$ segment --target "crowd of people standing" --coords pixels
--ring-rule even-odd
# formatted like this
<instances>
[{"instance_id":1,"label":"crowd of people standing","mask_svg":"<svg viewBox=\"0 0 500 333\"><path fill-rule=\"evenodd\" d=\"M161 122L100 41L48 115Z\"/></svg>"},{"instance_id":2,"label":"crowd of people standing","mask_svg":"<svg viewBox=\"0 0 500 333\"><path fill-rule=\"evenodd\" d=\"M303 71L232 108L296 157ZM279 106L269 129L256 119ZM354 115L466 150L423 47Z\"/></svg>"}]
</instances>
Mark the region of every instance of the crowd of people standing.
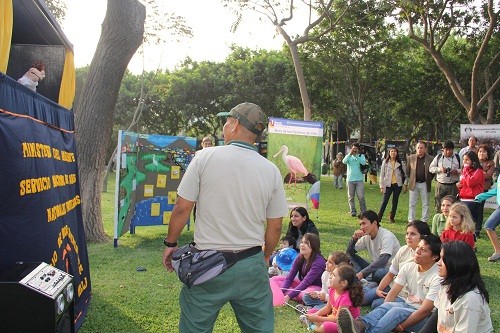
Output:
<instances>
[{"instance_id":1,"label":"crowd of people standing","mask_svg":"<svg viewBox=\"0 0 500 333\"><path fill-rule=\"evenodd\" d=\"M383 222L386 209L392 195L391 210L386 219L391 223L395 223L400 194L409 192L408 222L419 220L436 226L436 231L439 226L439 237L442 234L448 214L444 216L442 210L443 198L447 198L444 204L451 206L456 200L467 206L474 224L473 236L476 241L480 236L483 228L485 199L497 195L493 180L500 172L500 150L496 151L497 146L494 140L479 144L476 137L472 136L467 140L467 145L455 153L455 144L451 141L445 141L440 152L434 156L430 155L426 142L418 141L415 145L415 153L408 155L403 161L397 147L390 147L381 163L379 174L379 183L380 191L383 196L378 213L378 220ZM335 188L342 188L342 172L345 172L349 210L349 214L353 217L357 216L354 198L358 196L361 213L367 209L364 197L364 184L361 166L367 164L367 160L360 152L360 144L353 144L349 152L342 160L346 168L342 170L338 155L333 168L335 180L334 184ZM495 229L499 225L497 214L493 213L484 226L487 235L491 242L494 252L488 259L492 261L500 260L500 247ZM430 199L433 182L434 184L434 201L435 215L431 210ZM417 204L420 199L421 214L417 214Z\"/></svg>"}]
</instances>

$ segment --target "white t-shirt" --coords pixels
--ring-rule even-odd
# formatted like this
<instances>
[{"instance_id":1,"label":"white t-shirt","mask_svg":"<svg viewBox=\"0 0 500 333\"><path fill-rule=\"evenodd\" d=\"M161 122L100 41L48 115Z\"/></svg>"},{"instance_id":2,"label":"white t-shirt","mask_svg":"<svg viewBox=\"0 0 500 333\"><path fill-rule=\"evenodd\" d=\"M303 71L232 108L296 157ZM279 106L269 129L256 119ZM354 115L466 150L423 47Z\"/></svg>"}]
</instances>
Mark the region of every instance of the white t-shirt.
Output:
<instances>
[{"instance_id":1,"label":"white t-shirt","mask_svg":"<svg viewBox=\"0 0 500 333\"><path fill-rule=\"evenodd\" d=\"M373 240L370 235L366 235L358 239L355 245L355 249L358 253L362 250L367 250L372 262L378 259L381 254L390 254L393 259L400 247L399 241L394 234L390 231L384 228L380 227L376 236ZM385 266L388 267L391 265L390 259Z\"/></svg>"},{"instance_id":2,"label":"white t-shirt","mask_svg":"<svg viewBox=\"0 0 500 333\"><path fill-rule=\"evenodd\" d=\"M404 244L397 252L392 261L390 266L389 271L390 272L395 275L398 275L400 269L404 264L409 262L413 262L415 253L415 250L410 247L411 246L405 245Z\"/></svg>"},{"instance_id":3,"label":"white t-shirt","mask_svg":"<svg viewBox=\"0 0 500 333\"><path fill-rule=\"evenodd\" d=\"M418 272L418 265L414 262L409 262L402 266L394 282L407 288L408 295L400 295L398 296L404 298L406 303L418 309L422 304L425 299L427 299L433 302L436 298L440 288L441 279L438 274L437 264L434 264L431 268L424 272Z\"/></svg>"},{"instance_id":4,"label":"white t-shirt","mask_svg":"<svg viewBox=\"0 0 500 333\"><path fill-rule=\"evenodd\" d=\"M321 292L325 293L325 304L328 300L329 298L329 281L330 272L329 272L325 270L322 274L321 279L322 283L322 287Z\"/></svg>"},{"instance_id":5,"label":"white t-shirt","mask_svg":"<svg viewBox=\"0 0 500 333\"><path fill-rule=\"evenodd\" d=\"M438 313L438 324L437 328L439 333L489 333L493 332L492 324L489 305L482 297L478 290L476 289L465 294L457 299L452 305L446 294L448 286L441 286L438 295L434 301L434 305L437 309Z\"/></svg>"},{"instance_id":6,"label":"white t-shirt","mask_svg":"<svg viewBox=\"0 0 500 333\"><path fill-rule=\"evenodd\" d=\"M405 264L409 262L413 262L414 258L415 252L412 248L407 245L403 245L398 251L394 257L389 268L389 272L397 276L401 267ZM404 298L408 295L408 291L405 285L399 295ZM392 287L395 280L392 280L389 285Z\"/></svg>"},{"instance_id":7,"label":"white t-shirt","mask_svg":"<svg viewBox=\"0 0 500 333\"><path fill-rule=\"evenodd\" d=\"M288 214L288 207L285 195L283 180L277 166L262 156L248 144L238 142L237 144L229 144L225 146L211 147L198 151L188 167L178 188L178 195L187 200L196 202L197 207L194 239L199 249L231 250L241 250L264 244L265 222L267 218L279 218Z\"/></svg>"}]
</instances>

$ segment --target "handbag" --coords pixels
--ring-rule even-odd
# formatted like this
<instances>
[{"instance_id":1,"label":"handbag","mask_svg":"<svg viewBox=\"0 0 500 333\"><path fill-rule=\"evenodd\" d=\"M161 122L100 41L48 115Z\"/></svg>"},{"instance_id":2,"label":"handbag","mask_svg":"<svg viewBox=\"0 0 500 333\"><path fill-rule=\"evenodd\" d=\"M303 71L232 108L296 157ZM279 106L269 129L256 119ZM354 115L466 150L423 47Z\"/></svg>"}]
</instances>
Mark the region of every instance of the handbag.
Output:
<instances>
[{"instance_id":1,"label":"handbag","mask_svg":"<svg viewBox=\"0 0 500 333\"><path fill-rule=\"evenodd\" d=\"M225 252L214 250L199 250L195 248L195 243L193 242L181 247L172 253L172 265L180 280L189 288L194 285L198 285L208 281L221 274L234 265L238 261L259 253L263 248L259 246L254 247L238 252Z\"/></svg>"}]
</instances>

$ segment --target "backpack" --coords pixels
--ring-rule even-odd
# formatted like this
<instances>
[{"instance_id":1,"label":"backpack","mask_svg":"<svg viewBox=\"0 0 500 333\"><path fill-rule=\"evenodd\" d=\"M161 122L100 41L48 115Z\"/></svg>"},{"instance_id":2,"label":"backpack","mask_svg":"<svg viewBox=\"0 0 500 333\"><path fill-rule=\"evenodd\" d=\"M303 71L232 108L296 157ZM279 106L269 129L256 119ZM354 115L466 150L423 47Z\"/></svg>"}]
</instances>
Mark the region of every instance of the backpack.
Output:
<instances>
[{"instance_id":1,"label":"backpack","mask_svg":"<svg viewBox=\"0 0 500 333\"><path fill-rule=\"evenodd\" d=\"M453 156L457 159L458 163L458 168L460 169L461 166L460 159L459 155L456 152ZM437 164L438 166L440 159L441 161L442 156L441 152L438 156L437 160ZM453 159L452 160L453 162Z\"/></svg>"},{"instance_id":2,"label":"backpack","mask_svg":"<svg viewBox=\"0 0 500 333\"><path fill-rule=\"evenodd\" d=\"M400 170L402 182L404 184L406 180L406 176L404 171L403 169L403 165L401 161L400 164L398 168Z\"/></svg>"},{"instance_id":3,"label":"backpack","mask_svg":"<svg viewBox=\"0 0 500 333\"><path fill-rule=\"evenodd\" d=\"M367 174L370 168L370 166L367 162L367 164L363 165L360 164L360 169L362 174Z\"/></svg>"}]
</instances>

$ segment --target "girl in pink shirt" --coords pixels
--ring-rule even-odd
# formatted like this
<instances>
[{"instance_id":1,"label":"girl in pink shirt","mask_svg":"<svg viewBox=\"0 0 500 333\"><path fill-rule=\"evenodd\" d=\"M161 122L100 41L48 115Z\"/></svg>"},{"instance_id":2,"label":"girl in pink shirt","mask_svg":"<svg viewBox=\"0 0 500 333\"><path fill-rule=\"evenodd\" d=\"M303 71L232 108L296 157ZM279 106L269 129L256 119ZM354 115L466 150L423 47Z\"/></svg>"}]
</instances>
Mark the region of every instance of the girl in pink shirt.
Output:
<instances>
[{"instance_id":1,"label":"girl in pink shirt","mask_svg":"<svg viewBox=\"0 0 500 333\"><path fill-rule=\"evenodd\" d=\"M305 315L310 330L317 332L334 333L338 333L337 321L338 311L342 308L347 308L355 319L360 315L360 306L363 300L363 289L361 283L356 277L356 273L351 265L342 263L334 269L329 278L330 289L329 290L329 299L326 305L321 309L314 313Z\"/></svg>"}]
</instances>

